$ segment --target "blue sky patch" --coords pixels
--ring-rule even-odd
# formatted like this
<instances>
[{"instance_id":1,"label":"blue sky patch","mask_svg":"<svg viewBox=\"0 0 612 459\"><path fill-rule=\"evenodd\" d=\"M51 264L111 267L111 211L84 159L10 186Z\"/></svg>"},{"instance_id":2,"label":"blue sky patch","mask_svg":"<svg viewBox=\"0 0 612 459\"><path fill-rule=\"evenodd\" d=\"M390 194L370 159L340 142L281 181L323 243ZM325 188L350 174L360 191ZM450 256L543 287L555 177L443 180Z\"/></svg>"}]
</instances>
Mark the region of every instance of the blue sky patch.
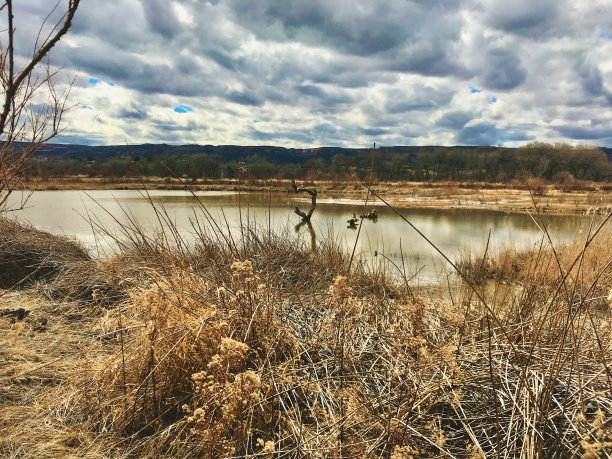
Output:
<instances>
[{"instance_id":1,"label":"blue sky patch","mask_svg":"<svg viewBox=\"0 0 612 459\"><path fill-rule=\"evenodd\" d=\"M470 93L481 93L481 90L470 86L469 89L470 89Z\"/></svg>"},{"instance_id":2,"label":"blue sky patch","mask_svg":"<svg viewBox=\"0 0 612 459\"><path fill-rule=\"evenodd\" d=\"M254 122L252 123L258 123L261 121L256 119L252 121Z\"/></svg>"},{"instance_id":3,"label":"blue sky patch","mask_svg":"<svg viewBox=\"0 0 612 459\"><path fill-rule=\"evenodd\" d=\"M114 87L115 85L115 83L113 82L107 82L108 85Z\"/></svg>"},{"instance_id":4,"label":"blue sky patch","mask_svg":"<svg viewBox=\"0 0 612 459\"><path fill-rule=\"evenodd\" d=\"M491 103L495 103L497 102L497 98L496 96L492 96L491 99Z\"/></svg>"},{"instance_id":5,"label":"blue sky patch","mask_svg":"<svg viewBox=\"0 0 612 459\"><path fill-rule=\"evenodd\" d=\"M81 108L84 109L92 110L94 108L88 105L82 105Z\"/></svg>"},{"instance_id":6,"label":"blue sky patch","mask_svg":"<svg viewBox=\"0 0 612 459\"><path fill-rule=\"evenodd\" d=\"M182 113L180 114L191 112L193 111L193 108L189 106L185 105L177 105L176 107L175 105L174 111L177 113Z\"/></svg>"},{"instance_id":7,"label":"blue sky patch","mask_svg":"<svg viewBox=\"0 0 612 459\"><path fill-rule=\"evenodd\" d=\"M612 42L612 32L611 32L600 33L600 37L606 40L611 40Z\"/></svg>"},{"instance_id":8,"label":"blue sky patch","mask_svg":"<svg viewBox=\"0 0 612 459\"><path fill-rule=\"evenodd\" d=\"M93 85L97 85L97 84L101 83L101 80L96 78L89 78L89 83Z\"/></svg>"}]
</instances>

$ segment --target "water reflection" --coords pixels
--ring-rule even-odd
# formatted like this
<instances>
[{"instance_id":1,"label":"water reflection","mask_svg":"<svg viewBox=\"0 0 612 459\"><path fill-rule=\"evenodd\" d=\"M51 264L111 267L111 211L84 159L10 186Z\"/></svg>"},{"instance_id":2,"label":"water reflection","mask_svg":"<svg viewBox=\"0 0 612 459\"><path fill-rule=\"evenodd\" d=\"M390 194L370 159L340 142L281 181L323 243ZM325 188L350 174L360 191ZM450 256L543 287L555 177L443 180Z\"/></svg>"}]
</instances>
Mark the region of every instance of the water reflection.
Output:
<instances>
[{"instance_id":1,"label":"water reflection","mask_svg":"<svg viewBox=\"0 0 612 459\"><path fill-rule=\"evenodd\" d=\"M419 278L422 283L434 279L439 273L449 270L448 266L420 236L388 208L369 203L367 211L377 208L377 219L359 219L359 231L350 230L346 223L354 213L366 212L362 204L355 204L319 202L310 222L304 225L294 211L295 206L310 201L298 199L293 193L264 193L198 192L196 200L190 193L181 191L151 191L146 195L137 191L45 191L34 193L28 202L29 206L17 216L41 229L77 238L93 251L100 250L102 256L112 243L94 238L90 220L98 221L112 232L119 231L120 223L126 223L128 214L145 228L159 228L159 223L149 201L163 205L170 219L188 239L193 233L191 222L197 217L201 220L204 206L210 218L214 219L224 231L235 231L241 223L264 229L285 231L290 227L298 237L309 238L311 249L316 251L317 239L331 236L350 253L356 243L356 255L372 267L387 263L383 257L374 257L375 252L383 254L403 269L408 277L420 270ZM483 253L488 234L491 230L490 254L506 246L521 248L541 240L541 233L529 215L481 210L453 209L449 210L429 209L401 209L400 212L452 259L457 259L462 251L472 250ZM577 216L545 216L546 223L555 244L570 240L587 227L589 219Z\"/></svg>"},{"instance_id":2,"label":"water reflection","mask_svg":"<svg viewBox=\"0 0 612 459\"><path fill-rule=\"evenodd\" d=\"M310 221L308 220L306 221L302 221L295 226L295 232L299 234L301 229L305 226L306 226L310 235L310 240L311 238L310 244L312 253L316 253L316 234L314 229Z\"/></svg>"}]
</instances>

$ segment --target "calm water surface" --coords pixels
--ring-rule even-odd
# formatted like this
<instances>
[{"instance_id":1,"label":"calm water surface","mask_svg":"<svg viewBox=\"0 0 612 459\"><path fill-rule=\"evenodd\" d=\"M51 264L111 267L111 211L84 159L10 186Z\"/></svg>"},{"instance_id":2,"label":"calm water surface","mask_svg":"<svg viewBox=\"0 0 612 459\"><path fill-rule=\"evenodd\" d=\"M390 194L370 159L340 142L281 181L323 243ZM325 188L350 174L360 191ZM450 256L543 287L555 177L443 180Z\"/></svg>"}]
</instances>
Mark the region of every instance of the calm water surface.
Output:
<instances>
[{"instance_id":1,"label":"calm water surface","mask_svg":"<svg viewBox=\"0 0 612 459\"><path fill-rule=\"evenodd\" d=\"M125 222L132 218L145 228L153 230L159 226L154 210L146 195L138 191L100 191L42 191L33 193L27 203L27 208L18 214L18 218L44 230L75 238L97 255L104 256L111 252L114 244L106 238L95 235L91 225L92 221L105 227L112 233L118 231L118 222ZM401 213L452 259L456 259L465 251L472 250L482 254L490 231L490 251L494 252L502 247L524 247L541 241L542 234L529 215L483 210L400 209ZM418 278L425 283L448 271L449 267L421 237L389 209L382 206L369 205L367 210L377 207L379 217L376 222L364 220L355 252L368 264L385 262L382 256L374 257L374 251L382 253L400 266L404 265L408 274L421 270ZM296 204L306 211L310 203L292 194L272 193L198 192L197 197L217 222L229 223L229 230L239 235L240 219L267 230L269 224L274 230L288 231L296 237L312 238L308 229L304 226L296 232L295 227L301 219L292 212ZM352 251L357 235L357 230L347 228L346 220L355 212L359 215L364 209L363 203L357 204L340 200L332 203L319 203L312 218L312 225L318 239L332 234L346 251ZM190 222L196 217L205 222L199 201L186 191L150 191L149 196L156 204L160 204L186 237L192 237L193 229ZM569 241L587 229L590 219L578 216L547 216L546 221L554 243Z\"/></svg>"}]
</instances>

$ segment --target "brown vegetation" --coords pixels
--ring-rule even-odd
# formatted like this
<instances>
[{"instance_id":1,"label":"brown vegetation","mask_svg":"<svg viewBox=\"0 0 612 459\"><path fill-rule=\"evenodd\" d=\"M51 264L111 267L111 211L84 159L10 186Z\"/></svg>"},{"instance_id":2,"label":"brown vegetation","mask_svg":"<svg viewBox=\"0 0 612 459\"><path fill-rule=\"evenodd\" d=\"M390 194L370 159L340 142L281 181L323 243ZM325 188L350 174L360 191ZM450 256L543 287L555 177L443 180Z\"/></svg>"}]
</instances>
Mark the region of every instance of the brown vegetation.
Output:
<instances>
[{"instance_id":1,"label":"brown vegetation","mask_svg":"<svg viewBox=\"0 0 612 459\"><path fill-rule=\"evenodd\" d=\"M0 82L3 98L0 113L0 211L15 210L6 208L7 202L14 189L20 187L24 173L27 168L27 160L47 142L59 133L62 118L65 111L68 92L58 93L53 81L58 71L53 71L48 62L42 61L70 28L80 0L70 0L62 17L49 31L44 29L45 23L41 24L31 57L24 60L16 56L14 39L16 34L12 0L6 0L0 8L0 12L5 9L8 27L1 33L6 33L7 44L0 42ZM41 104L36 99L42 92L46 93L46 103ZM18 61L17 67L14 60Z\"/></svg>"},{"instance_id":2,"label":"brown vegetation","mask_svg":"<svg viewBox=\"0 0 612 459\"><path fill-rule=\"evenodd\" d=\"M83 248L75 242L2 218L0 218L0 288L7 289L29 285L35 281L47 278L47 281L80 262L91 261L89 256Z\"/></svg>"},{"instance_id":3,"label":"brown vegetation","mask_svg":"<svg viewBox=\"0 0 612 459\"><path fill-rule=\"evenodd\" d=\"M477 208L518 212L524 212L532 208L534 197L543 212L562 213L604 213L612 209L612 189L608 183L583 182L570 186L548 183L538 187L530 193L529 182L496 183L482 182L392 182L378 181L375 188L395 207L442 208ZM174 190L186 188L183 180L172 178L122 178L118 179L77 177L58 178L48 181L31 180L25 184L29 190L37 190L144 189ZM251 180L244 182L232 179L201 179L189 183L189 188L195 191L268 191L284 193L293 188L290 180ZM336 181L320 181L305 182L303 186L317 189L319 193L319 202L326 202L320 196L326 196L330 199L345 198L363 199L363 188L358 180Z\"/></svg>"},{"instance_id":4,"label":"brown vegetation","mask_svg":"<svg viewBox=\"0 0 612 459\"><path fill-rule=\"evenodd\" d=\"M0 297L7 308L26 303L33 311L24 321L1 319L4 364L0 368L0 382L6 389L0 421L0 454L4 456L157 457L388 457L578 456L596 457L611 448L612 333L608 292L612 289L610 235L604 227L591 242L595 229L573 246L515 254L496 271L496 260L476 259L472 266L513 284L511 289L498 282L465 289L458 298L444 299L412 291L384 273L368 273L358 264L347 273L348 259L331 241L318 241L317 251L291 236L244 227L238 237L226 236L196 223L197 244L187 246L171 228L157 237L147 236L137 228L125 228L118 256L93 264L73 263L86 279L95 279L86 296L69 296L51 303L32 290L29 297L9 292ZM49 291L41 283L37 292ZM25 238L26 230L13 235ZM40 328L43 315L49 322Z\"/></svg>"},{"instance_id":5,"label":"brown vegetation","mask_svg":"<svg viewBox=\"0 0 612 459\"><path fill-rule=\"evenodd\" d=\"M558 278L560 269L564 270L569 267L566 274L575 281L579 278L584 287L593 284L601 294L599 303L606 303L607 291L604 296L602 285L608 285L606 279L612 275L607 265L612 259L612 232L606 228L592 243L590 249L585 251L585 238L576 240L570 244L559 245L553 249L544 237L536 246L520 250L505 248L498 253L490 255L483 259L474 254L470 254L460 262L460 267L468 273L478 283L489 281L516 283L524 284L530 280L537 280L538 284L542 286L547 285L554 286ZM580 256L580 263L571 264Z\"/></svg>"}]
</instances>

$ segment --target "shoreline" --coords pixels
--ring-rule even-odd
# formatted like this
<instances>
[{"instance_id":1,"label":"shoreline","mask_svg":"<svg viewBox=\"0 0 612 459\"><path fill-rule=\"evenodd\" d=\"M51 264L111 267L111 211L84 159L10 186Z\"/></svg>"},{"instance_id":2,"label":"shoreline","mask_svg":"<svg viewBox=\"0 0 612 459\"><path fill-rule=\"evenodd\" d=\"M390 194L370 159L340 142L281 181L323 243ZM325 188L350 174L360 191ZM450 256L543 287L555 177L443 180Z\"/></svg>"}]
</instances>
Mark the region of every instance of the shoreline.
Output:
<instances>
[{"instance_id":1,"label":"shoreline","mask_svg":"<svg viewBox=\"0 0 612 459\"><path fill-rule=\"evenodd\" d=\"M542 213L567 214L603 214L612 211L612 185L607 183L596 183L588 182L574 189L539 182L532 184L524 182L514 183L466 182L380 182L373 183L371 188L391 205L398 208L481 209L524 213L535 210L534 203ZM71 176L44 180L31 180L24 183L25 190L30 191L146 190L189 190L197 192L203 191L258 192L290 193L291 185L290 180L278 179L256 180L218 179L211 180L201 179L195 181L172 178L146 177L146 179L125 177L114 179ZM302 186L316 188L319 193L319 203L332 202L355 205L364 203L368 190L357 181L316 180L302 182ZM370 196L368 205L384 205L377 198Z\"/></svg>"}]
</instances>

